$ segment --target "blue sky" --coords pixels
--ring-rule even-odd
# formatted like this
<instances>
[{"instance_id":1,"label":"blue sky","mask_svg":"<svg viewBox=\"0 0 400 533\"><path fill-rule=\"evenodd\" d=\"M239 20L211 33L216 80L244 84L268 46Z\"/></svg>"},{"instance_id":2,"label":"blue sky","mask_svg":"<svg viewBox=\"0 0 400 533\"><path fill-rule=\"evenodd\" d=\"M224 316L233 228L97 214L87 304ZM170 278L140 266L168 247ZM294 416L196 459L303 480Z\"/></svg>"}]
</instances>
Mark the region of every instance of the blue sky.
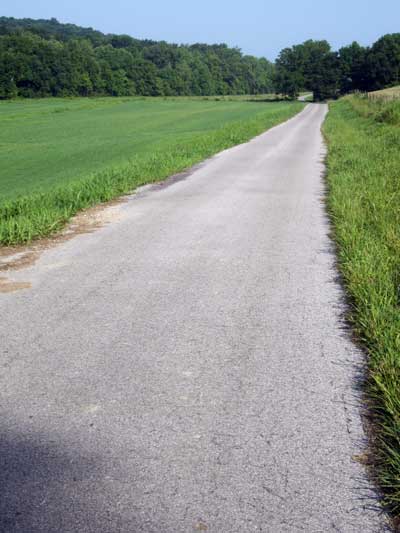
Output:
<instances>
[{"instance_id":1,"label":"blue sky","mask_svg":"<svg viewBox=\"0 0 400 533\"><path fill-rule=\"evenodd\" d=\"M309 39L327 39L335 49L356 40L365 45L370 44L385 33L400 32L400 0L297 0L198 0L194 2L189 0L72 0L65 1L48 0L1 0L0 15L13 17L48 18L54 17L63 22L70 22L84 26L90 26L107 33L125 33L135 37L181 43L204 42L208 43L221 42L240 47L245 53L263 56L273 60L282 48Z\"/></svg>"}]
</instances>

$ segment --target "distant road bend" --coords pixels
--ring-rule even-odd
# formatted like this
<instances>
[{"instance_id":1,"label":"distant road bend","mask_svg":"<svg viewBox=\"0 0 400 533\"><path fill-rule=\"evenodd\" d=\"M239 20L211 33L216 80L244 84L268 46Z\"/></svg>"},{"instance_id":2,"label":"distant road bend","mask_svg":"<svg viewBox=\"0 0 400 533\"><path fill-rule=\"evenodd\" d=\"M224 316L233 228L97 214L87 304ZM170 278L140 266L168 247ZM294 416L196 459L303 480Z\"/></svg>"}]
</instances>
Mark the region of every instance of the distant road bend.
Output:
<instances>
[{"instance_id":1,"label":"distant road bend","mask_svg":"<svg viewBox=\"0 0 400 533\"><path fill-rule=\"evenodd\" d=\"M384 531L373 489L357 456L363 453L365 443L358 403L357 378L363 359L342 324L343 294L338 283L323 200L323 141L319 130L327 110L325 105L309 105L300 115L247 143L217 155L180 181L147 188L115 208L116 220L91 234L81 235L44 252L35 265L11 274L15 281L31 282L32 288L0 295L0 327L2 363L1 406L0 531L19 532L167 533L206 531L215 533L272 532L374 532Z\"/></svg>"}]
</instances>

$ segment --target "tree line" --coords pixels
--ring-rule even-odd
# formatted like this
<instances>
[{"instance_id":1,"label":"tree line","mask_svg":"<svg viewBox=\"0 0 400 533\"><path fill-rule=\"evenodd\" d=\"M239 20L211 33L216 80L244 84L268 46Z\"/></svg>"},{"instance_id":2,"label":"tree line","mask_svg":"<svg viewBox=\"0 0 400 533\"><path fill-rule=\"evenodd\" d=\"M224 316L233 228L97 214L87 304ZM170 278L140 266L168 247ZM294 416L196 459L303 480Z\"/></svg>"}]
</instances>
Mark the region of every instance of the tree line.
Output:
<instances>
[{"instance_id":1,"label":"tree line","mask_svg":"<svg viewBox=\"0 0 400 533\"><path fill-rule=\"evenodd\" d=\"M314 99L318 101L336 97L351 92L360 91L364 92L382 89L389 86L400 84L400 33L384 35L370 47L363 47L356 42L342 48L338 51L333 51L326 40L317 41L309 40L303 43L282 50L276 62L275 85L276 91L295 98L302 90L308 90L314 92Z\"/></svg>"},{"instance_id":2,"label":"tree line","mask_svg":"<svg viewBox=\"0 0 400 533\"><path fill-rule=\"evenodd\" d=\"M56 19L46 20L20 19L0 17L0 98L58 96L127 96L131 95L160 96L259 94L274 92L294 98L303 90L313 92L315 100L323 100L351 92L376 90L400 83L400 33L385 35L370 47L363 47L355 42L334 52L327 41L308 41L282 50L274 64L266 59L245 55L237 48L231 48L224 44L209 45L205 44L184 45L170 44L163 41L139 40L126 35L104 34L94 29L59 23Z\"/></svg>"},{"instance_id":3,"label":"tree line","mask_svg":"<svg viewBox=\"0 0 400 533\"><path fill-rule=\"evenodd\" d=\"M93 96L100 95L121 96L130 95L163 96L244 94L256 94L272 92L274 65L265 59L242 54L238 48L229 48L226 44L210 45L203 44L183 45L135 39L127 35L106 35L98 31L69 24L61 24L56 19L46 20L20 19L0 17L0 98L59 96Z\"/></svg>"}]
</instances>

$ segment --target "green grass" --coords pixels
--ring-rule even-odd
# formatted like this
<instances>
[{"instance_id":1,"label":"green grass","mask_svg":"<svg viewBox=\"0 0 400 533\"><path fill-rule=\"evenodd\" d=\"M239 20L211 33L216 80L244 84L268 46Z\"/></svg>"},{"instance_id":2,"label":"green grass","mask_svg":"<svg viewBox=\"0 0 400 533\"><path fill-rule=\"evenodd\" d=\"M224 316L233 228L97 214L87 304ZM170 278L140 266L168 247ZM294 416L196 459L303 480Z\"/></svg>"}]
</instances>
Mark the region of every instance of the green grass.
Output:
<instances>
[{"instance_id":1,"label":"green grass","mask_svg":"<svg viewBox=\"0 0 400 533\"><path fill-rule=\"evenodd\" d=\"M340 267L352 301L350 317L359 338L368 350L369 373L367 387L367 395L370 403L374 429L372 443L376 476L384 493L385 502L396 518L400 519L400 149L400 122L392 118L400 114L400 102L377 103L366 98L352 97L331 104L324 130L329 146L328 165L329 207L334 224L336 238L338 245Z\"/></svg>"},{"instance_id":2,"label":"green grass","mask_svg":"<svg viewBox=\"0 0 400 533\"><path fill-rule=\"evenodd\" d=\"M194 99L101 98L97 99L48 99L32 101L0 102L0 243L5 245L25 242L47 235L59 229L79 210L110 199L132 190L139 185L163 179L169 175L183 170L221 150L242 142L289 118L302 109L303 104L296 102L277 102L217 101Z\"/></svg>"},{"instance_id":3,"label":"green grass","mask_svg":"<svg viewBox=\"0 0 400 533\"><path fill-rule=\"evenodd\" d=\"M391 100L386 100L379 98L375 100L372 100L363 96L359 96L352 98L351 102L353 107L357 112L361 116L383 124L387 124L400 126L400 100L393 99Z\"/></svg>"}]
</instances>

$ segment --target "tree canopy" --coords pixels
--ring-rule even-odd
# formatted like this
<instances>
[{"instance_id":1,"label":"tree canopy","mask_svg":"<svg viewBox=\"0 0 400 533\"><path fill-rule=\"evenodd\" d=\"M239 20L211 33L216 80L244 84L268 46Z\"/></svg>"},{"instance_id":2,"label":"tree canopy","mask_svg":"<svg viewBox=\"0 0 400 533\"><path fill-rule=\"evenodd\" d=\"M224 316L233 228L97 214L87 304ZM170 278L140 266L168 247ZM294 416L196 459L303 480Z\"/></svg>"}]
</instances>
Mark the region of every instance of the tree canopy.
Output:
<instances>
[{"instance_id":1,"label":"tree canopy","mask_svg":"<svg viewBox=\"0 0 400 533\"><path fill-rule=\"evenodd\" d=\"M135 39L127 35L107 35L89 28L83 28L70 24L61 24L56 19L46 20L20 19L0 17L0 98L52 96L133 95L150 95L148 96L251 94L267 93L273 90L273 79L274 65L266 59L243 55L239 48L230 48L224 44L208 45L204 44L182 45Z\"/></svg>"},{"instance_id":2,"label":"tree canopy","mask_svg":"<svg viewBox=\"0 0 400 533\"><path fill-rule=\"evenodd\" d=\"M362 47L356 42L341 48L338 52L332 51L328 41L317 41L309 40L303 43L282 50L276 62L275 86L277 91L295 98L302 90L313 91L315 100L323 100L354 91L368 91L380 89L392 85L400 84L400 34L390 34L382 37L370 47Z\"/></svg>"}]
</instances>

